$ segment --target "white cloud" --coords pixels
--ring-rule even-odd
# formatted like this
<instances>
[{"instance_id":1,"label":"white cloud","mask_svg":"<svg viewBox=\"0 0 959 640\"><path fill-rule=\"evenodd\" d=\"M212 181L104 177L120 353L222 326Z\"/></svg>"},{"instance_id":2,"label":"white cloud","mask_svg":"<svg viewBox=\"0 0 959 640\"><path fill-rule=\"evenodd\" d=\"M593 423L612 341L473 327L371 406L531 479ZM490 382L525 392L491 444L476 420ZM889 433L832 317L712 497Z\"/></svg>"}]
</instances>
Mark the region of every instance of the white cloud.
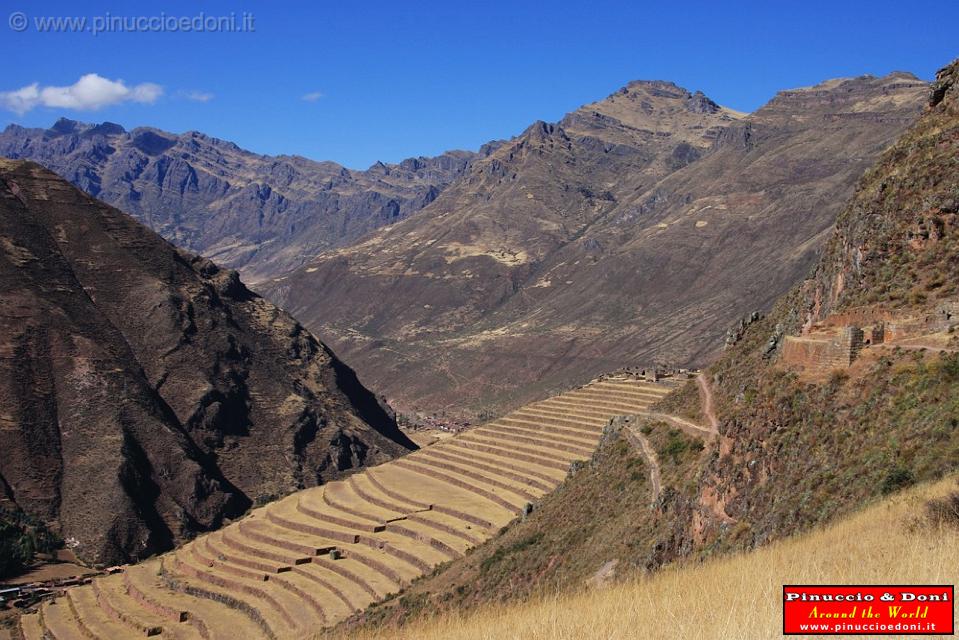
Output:
<instances>
[{"instance_id":1,"label":"white cloud","mask_svg":"<svg viewBox=\"0 0 959 640\"><path fill-rule=\"evenodd\" d=\"M302 100L310 102L315 102L324 97L324 93L319 91L315 91L306 94L302 96Z\"/></svg>"},{"instance_id":2,"label":"white cloud","mask_svg":"<svg viewBox=\"0 0 959 640\"><path fill-rule=\"evenodd\" d=\"M16 112L21 115L32 109L38 103L40 94L37 82L17 90L0 93L0 103L5 109Z\"/></svg>"},{"instance_id":3,"label":"white cloud","mask_svg":"<svg viewBox=\"0 0 959 640\"><path fill-rule=\"evenodd\" d=\"M182 91L177 94L188 100L204 103L211 101L215 97L213 93L195 90L189 91Z\"/></svg>"},{"instance_id":4,"label":"white cloud","mask_svg":"<svg viewBox=\"0 0 959 640\"><path fill-rule=\"evenodd\" d=\"M143 83L133 86L128 86L121 80L110 80L95 73L83 75L74 85L64 86L40 86L38 82L12 91L0 92L0 106L21 115L38 106L43 106L77 110L96 110L103 107L124 102L134 102L148 104L155 102L163 93L162 87L153 83Z\"/></svg>"}]
</instances>

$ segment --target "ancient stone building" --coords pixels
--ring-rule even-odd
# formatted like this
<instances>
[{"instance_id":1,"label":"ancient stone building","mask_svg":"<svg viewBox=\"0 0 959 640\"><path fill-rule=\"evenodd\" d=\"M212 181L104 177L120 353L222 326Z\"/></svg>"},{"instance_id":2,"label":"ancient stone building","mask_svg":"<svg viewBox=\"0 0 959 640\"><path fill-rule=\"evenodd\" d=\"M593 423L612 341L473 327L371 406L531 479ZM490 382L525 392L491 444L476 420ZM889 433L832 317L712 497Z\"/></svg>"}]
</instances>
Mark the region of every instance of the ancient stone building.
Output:
<instances>
[{"instance_id":1,"label":"ancient stone building","mask_svg":"<svg viewBox=\"0 0 959 640\"><path fill-rule=\"evenodd\" d=\"M788 365L798 366L808 373L822 373L845 368L851 365L858 355L864 344L864 331L856 325L848 325L836 331L811 334L800 336L786 336L783 347L783 361Z\"/></svg>"}]
</instances>

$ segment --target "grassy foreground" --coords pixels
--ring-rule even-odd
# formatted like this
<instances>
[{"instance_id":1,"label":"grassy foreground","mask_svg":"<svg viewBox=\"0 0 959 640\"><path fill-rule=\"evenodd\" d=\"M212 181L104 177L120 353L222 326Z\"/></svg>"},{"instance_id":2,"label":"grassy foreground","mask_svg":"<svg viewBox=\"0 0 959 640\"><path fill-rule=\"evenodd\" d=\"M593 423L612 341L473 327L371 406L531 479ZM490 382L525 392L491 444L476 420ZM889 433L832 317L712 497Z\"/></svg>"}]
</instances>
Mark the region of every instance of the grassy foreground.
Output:
<instances>
[{"instance_id":1,"label":"grassy foreground","mask_svg":"<svg viewBox=\"0 0 959 640\"><path fill-rule=\"evenodd\" d=\"M829 526L749 552L695 565L678 565L646 578L603 589L555 596L512 605L490 606L465 616L445 615L416 622L402 628L348 635L355 640L414 639L421 640L512 640L677 638L694 639L754 640L781 636L781 587L783 583L841 583L955 584L959 578L959 527L933 523L927 515L927 503L957 490L956 476L936 483L918 486L890 497Z\"/></svg>"}]
</instances>

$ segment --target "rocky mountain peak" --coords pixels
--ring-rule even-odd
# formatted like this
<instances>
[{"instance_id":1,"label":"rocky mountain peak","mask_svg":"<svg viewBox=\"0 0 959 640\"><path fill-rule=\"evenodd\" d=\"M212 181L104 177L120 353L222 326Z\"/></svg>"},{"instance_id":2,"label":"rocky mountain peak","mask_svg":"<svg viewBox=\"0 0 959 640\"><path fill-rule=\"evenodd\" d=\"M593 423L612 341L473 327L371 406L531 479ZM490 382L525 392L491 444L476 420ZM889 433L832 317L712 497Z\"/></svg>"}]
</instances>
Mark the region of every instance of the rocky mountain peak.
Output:
<instances>
[{"instance_id":1,"label":"rocky mountain peak","mask_svg":"<svg viewBox=\"0 0 959 640\"><path fill-rule=\"evenodd\" d=\"M390 172L389 167L383 162L378 160L371 165L366 171L371 174L375 174L383 176L388 176Z\"/></svg>"},{"instance_id":2,"label":"rocky mountain peak","mask_svg":"<svg viewBox=\"0 0 959 640\"><path fill-rule=\"evenodd\" d=\"M545 122L538 120L528 127L519 138L536 143L546 142L555 136L559 138L565 138L565 133L559 124Z\"/></svg>"},{"instance_id":3,"label":"rocky mountain peak","mask_svg":"<svg viewBox=\"0 0 959 640\"><path fill-rule=\"evenodd\" d=\"M663 80L648 80L638 79L629 82L617 93L628 94L631 92L644 92L656 94L657 93L662 97L680 97L689 93L687 90L677 85L675 82Z\"/></svg>"},{"instance_id":4,"label":"rocky mountain peak","mask_svg":"<svg viewBox=\"0 0 959 640\"><path fill-rule=\"evenodd\" d=\"M64 135L76 133L90 126L61 116L48 130L53 135Z\"/></svg>"},{"instance_id":5,"label":"rocky mountain peak","mask_svg":"<svg viewBox=\"0 0 959 640\"><path fill-rule=\"evenodd\" d=\"M957 93L959 93L959 58L957 60L937 72L935 80L930 89L929 107L935 107L943 103L947 105L951 105L955 102Z\"/></svg>"},{"instance_id":6,"label":"rocky mountain peak","mask_svg":"<svg viewBox=\"0 0 959 640\"><path fill-rule=\"evenodd\" d=\"M119 124L107 121L97 124L83 122L61 117L49 128L44 131L44 135L47 139L68 138L84 138L88 139L99 138L111 138L126 134L125 128ZM30 130L20 127L12 130L12 125L3 133L24 132Z\"/></svg>"},{"instance_id":7,"label":"rocky mountain peak","mask_svg":"<svg viewBox=\"0 0 959 640\"><path fill-rule=\"evenodd\" d=\"M88 129L86 133L90 135L101 135L107 137L122 135L126 133L125 128L120 124L105 121Z\"/></svg>"},{"instance_id":8,"label":"rocky mountain peak","mask_svg":"<svg viewBox=\"0 0 959 640\"><path fill-rule=\"evenodd\" d=\"M959 232L959 179L952 167L959 151L959 86L959 64L958 60L939 71L929 90L928 105L921 119L891 147L887 149L879 161L858 183L855 198L840 216L810 286L807 304L812 319L819 320L838 309L872 304L889 305L897 308L920 307L939 299L949 299L956 294L956 249Z\"/></svg>"},{"instance_id":9,"label":"rocky mountain peak","mask_svg":"<svg viewBox=\"0 0 959 640\"><path fill-rule=\"evenodd\" d=\"M572 134L589 135L611 140L617 143L649 144L649 136L668 146L683 144L703 149L711 146L723 129L745 115L721 106L700 91L692 92L672 82L657 80L636 80L602 100L588 104L567 115L560 123Z\"/></svg>"},{"instance_id":10,"label":"rocky mountain peak","mask_svg":"<svg viewBox=\"0 0 959 640\"><path fill-rule=\"evenodd\" d=\"M408 408L480 409L579 383L610 368L638 361L702 362L747 299L755 304L760 291L766 304L805 275L859 174L916 118L927 95L924 84L902 78L868 79L782 103L776 121L726 110L703 95L663 81L635 82L606 98L573 111L555 125L539 121L483 159L419 214L369 236L365 242L319 257L279 280L264 283L264 290L331 341L377 387Z\"/></svg>"},{"instance_id":11,"label":"rocky mountain peak","mask_svg":"<svg viewBox=\"0 0 959 640\"><path fill-rule=\"evenodd\" d=\"M914 96L926 93L928 85L911 74L898 72L881 77L866 75L850 78L838 78L825 81L812 86L802 87L778 92L772 100L755 112L755 123L779 126L795 126L818 119L857 119L874 117L876 113L897 111L904 104L913 102Z\"/></svg>"},{"instance_id":12,"label":"rocky mountain peak","mask_svg":"<svg viewBox=\"0 0 959 640\"><path fill-rule=\"evenodd\" d=\"M671 106L681 103L694 113L714 113L722 108L699 90L693 92L670 81L656 80L634 80L602 101L615 101L624 97L630 97L636 100L650 100L664 104L673 103Z\"/></svg>"},{"instance_id":13,"label":"rocky mountain peak","mask_svg":"<svg viewBox=\"0 0 959 640\"><path fill-rule=\"evenodd\" d=\"M710 99L702 92L697 90L696 92L686 99L686 105L687 109L694 113L717 113L721 108L719 105Z\"/></svg>"},{"instance_id":14,"label":"rocky mountain peak","mask_svg":"<svg viewBox=\"0 0 959 640\"><path fill-rule=\"evenodd\" d=\"M890 72L885 78L892 79L899 79L913 81L917 81L921 82L922 80L912 72L900 70Z\"/></svg>"}]
</instances>

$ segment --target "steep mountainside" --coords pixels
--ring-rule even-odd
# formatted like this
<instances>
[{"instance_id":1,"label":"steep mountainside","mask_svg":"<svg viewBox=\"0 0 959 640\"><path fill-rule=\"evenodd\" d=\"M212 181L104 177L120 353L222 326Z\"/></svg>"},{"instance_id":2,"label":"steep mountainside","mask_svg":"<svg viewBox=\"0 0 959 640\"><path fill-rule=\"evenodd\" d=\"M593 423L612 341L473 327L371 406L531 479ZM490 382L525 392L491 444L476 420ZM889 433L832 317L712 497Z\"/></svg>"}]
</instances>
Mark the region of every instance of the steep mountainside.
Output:
<instances>
[{"instance_id":1,"label":"steep mountainside","mask_svg":"<svg viewBox=\"0 0 959 640\"><path fill-rule=\"evenodd\" d=\"M178 250L123 213L97 201L32 162L2 160L0 164L0 338L0 418L0 507L20 509L51 525L86 560L104 564L133 559L167 548L196 532L213 528L255 503L313 484L358 466L384 461L413 447L378 400L360 384L354 373L292 318L245 288L235 273Z\"/></svg>"},{"instance_id":2,"label":"steep mountainside","mask_svg":"<svg viewBox=\"0 0 959 640\"><path fill-rule=\"evenodd\" d=\"M240 149L237 145L193 132L178 135L146 127L127 131L112 122L93 125L62 119L49 129L27 129L11 124L0 135L0 156L33 160L49 168L93 196L128 213L179 246L241 271L248 282L292 270L319 252L350 243L368 231L399 220L429 203L468 166L475 154L455 151L433 158L412 158L395 165L376 164L365 171L353 171L331 162L316 162L294 156L263 156Z\"/></svg>"},{"instance_id":3,"label":"steep mountainside","mask_svg":"<svg viewBox=\"0 0 959 640\"><path fill-rule=\"evenodd\" d=\"M375 627L448 608L461 614L465 607L591 584L643 574L681 558L703 558L735 550L753 548L827 522L914 483L931 480L959 471L959 313L947 312L959 304L959 228L956 218L959 189L959 60L939 73L926 113L879 160L861 180L828 237L824 253L807 280L779 300L769 316L742 323L731 335L727 351L695 382L691 382L653 407L662 413L612 421L599 451L555 492L534 506L532 514L471 554L351 622ZM836 324L850 331L858 322L870 338L850 360L813 372L791 361L785 345ZM707 424L710 405L715 405L717 434L696 441L661 419L666 413ZM954 576L955 557L938 555L933 565ZM642 433L657 455L654 459L632 443Z\"/></svg>"},{"instance_id":4,"label":"steep mountainside","mask_svg":"<svg viewBox=\"0 0 959 640\"><path fill-rule=\"evenodd\" d=\"M918 115L927 84L906 73L830 81L814 87L783 92L749 117L723 109L705 97L664 82L635 82L600 102L582 107L556 124L538 123L472 166L431 205L409 219L375 233L354 246L326 253L292 274L262 285L271 297L325 337L398 405L417 408L497 409L585 381L602 372L638 363L699 364L719 346L724 329L742 313L767 307L806 273L855 180Z\"/></svg>"},{"instance_id":5,"label":"steep mountainside","mask_svg":"<svg viewBox=\"0 0 959 640\"><path fill-rule=\"evenodd\" d=\"M868 497L959 468L959 210L959 60L938 73L925 114L858 183L856 196L844 210L810 279L779 304L769 317L747 328L741 340L710 369L726 436L734 443L728 455L715 461L707 477L711 491L731 516L752 521L745 538L754 543L793 528L822 521ZM823 367L794 347L837 335L854 336L861 331L860 345L846 342L844 361Z\"/></svg>"}]
</instances>

